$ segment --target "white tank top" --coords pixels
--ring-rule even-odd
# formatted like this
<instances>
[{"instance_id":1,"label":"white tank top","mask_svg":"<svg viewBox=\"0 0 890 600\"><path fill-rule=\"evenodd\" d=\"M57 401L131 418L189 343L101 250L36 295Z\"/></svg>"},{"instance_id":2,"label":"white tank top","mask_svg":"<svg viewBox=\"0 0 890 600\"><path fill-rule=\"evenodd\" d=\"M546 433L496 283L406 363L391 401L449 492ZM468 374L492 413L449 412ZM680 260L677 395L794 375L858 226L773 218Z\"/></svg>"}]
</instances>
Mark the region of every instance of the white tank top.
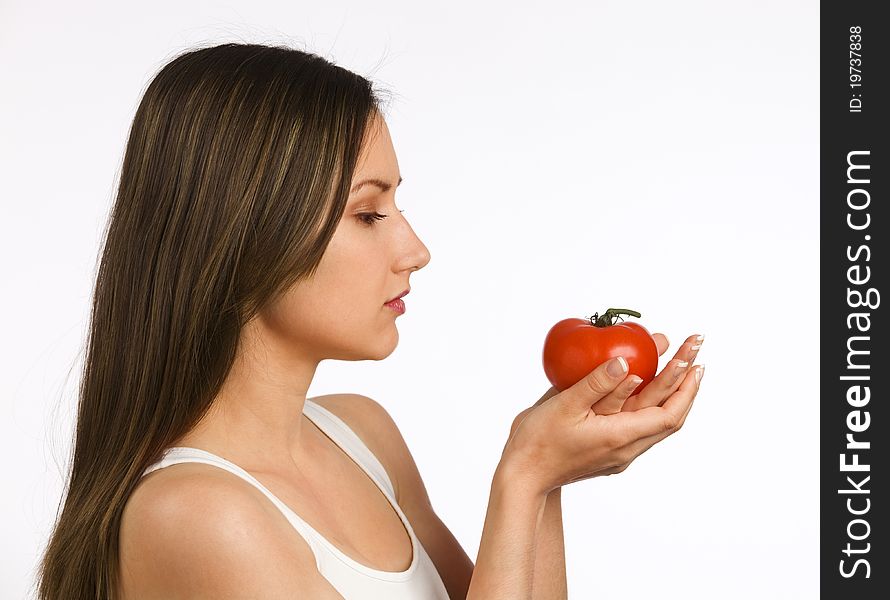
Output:
<instances>
[{"instance_id":1,"label":"white tank top","mask_svg":"<svg viewBox=\"0 0 890 600\"><path fill-rule=\"evenodd\" d=\"M361 467L382 492L398 514L409 534L412 544L412 563L404 572L391 572L372 569L347 556L314 529L249 473L233 463L202 449L181 446L168 448L160 460L150 466L143 472L143 476L155 470L186 462L198 462L222 468L240 477L257 488L273 502L310 546L315 556L317 569L346 600L450 600L447 591L433 563L415 534L408 520L396 502L394 489L384 467L370 450L344 422L325 408L307 399L303 413Z\"/></svg>"}]
</instances>

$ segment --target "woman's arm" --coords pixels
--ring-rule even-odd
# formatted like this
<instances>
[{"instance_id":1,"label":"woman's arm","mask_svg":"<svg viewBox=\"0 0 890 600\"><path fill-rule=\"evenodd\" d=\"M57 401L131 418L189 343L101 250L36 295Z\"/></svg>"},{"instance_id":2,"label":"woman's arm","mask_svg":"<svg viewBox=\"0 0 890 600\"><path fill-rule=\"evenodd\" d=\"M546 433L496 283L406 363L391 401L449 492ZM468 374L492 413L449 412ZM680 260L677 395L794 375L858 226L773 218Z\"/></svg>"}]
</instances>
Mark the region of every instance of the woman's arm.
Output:
<instances>
[{"instance_id":1,"label":"woman's arm","mask_svg":"<svg viewBox=\"0 0 890 600\"><path fill-rule=\"evenodd\" d=\"M543 520L546 496L514 477L509 464L501 460L492 481L490 496L479 549L466 600L531 600L536 550L536 534Z\"/></svg>"},{"instance_id":2,"label":"woman's arm","mask_svg":"<svg viewBox=\"0 0 890 600\"><path fill-rule=\"evenodd\" d=\"M498 468L476 567L479 572L484 560L485 571L480 588L502 597L532 598L537 556L546 538L553 542L556 529L542 526L547 495L563 485L589 478L622 472L637 456L682 427L698 391L702 369L688 370L672 362L636 398L636 408L626 411L621 410L639 383L629 375L627 362L618 356L600 365L574 385L524 411L516 418ZM502 569L489 576L490 562L498 551L506 553L507 561ZM516 510L515 523L509 524L509 518L497 510ZM467 600L479 600L472 594L478 576L474 573ZM534 523L533 534L541 530L541 540L534 535L529 539L529 523ZM512 583L502 572L512 568L516 575ZM504 497L514 497L515 507L505 503ZM504 534L516 536L515 542L503 539ZM511 468L503 467L509 455ZM688 362L699 347L693 346Z\"/></svg>"},{"instance_id":3,"label":"woman's arm","mask_svg":"<svg viewBox=\"0 0 890 600\"><path fill-rule=\"evenodd\" d=\"M534 570L533 589L532 600L564 600L568 598L567 591L566 563L561 504L561 486L550 492L547 497L542 520L537 534L536 555Z\"/></svg>"},{"instance_id":4,"label":"woman's arm","mask_svg":"<svg viewBox=\"0 0 890 600\"><path fill-rule=\"evenodd\" d=\"M567 589L565 559L565 551L561 504L561 487L557 487L546 496L544 512L536 538L536 557L534 566L533 591L532 596L533 600L561 600L567 598ZM512 437L517 427L529 412L558 393L556 387L551 387L534 405L519 413L513 421L508 439Z\"/></svg>"}]
</instances>

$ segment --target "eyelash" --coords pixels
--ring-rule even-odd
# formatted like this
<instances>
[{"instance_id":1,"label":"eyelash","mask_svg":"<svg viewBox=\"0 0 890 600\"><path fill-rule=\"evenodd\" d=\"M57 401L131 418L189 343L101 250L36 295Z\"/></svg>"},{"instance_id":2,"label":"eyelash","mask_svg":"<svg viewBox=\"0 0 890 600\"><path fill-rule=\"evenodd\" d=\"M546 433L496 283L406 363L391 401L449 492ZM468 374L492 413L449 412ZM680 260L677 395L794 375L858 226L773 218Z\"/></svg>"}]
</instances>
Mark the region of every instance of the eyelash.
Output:
<instances>
[{"instance_id":1,"label":"eyelash","mask_svg":"<svg viewBox=\"0 0 890 600\"><path fill-rule=\"evenodd\" d=\"M372 213L363 213L358 215L358 218L368 226L373 226L375 222L384 219L388 217L388 215L383 215L379 213L376 212ZM403 214L404 210L401 210L399 212Z\"/></svg>"}]
</instances>

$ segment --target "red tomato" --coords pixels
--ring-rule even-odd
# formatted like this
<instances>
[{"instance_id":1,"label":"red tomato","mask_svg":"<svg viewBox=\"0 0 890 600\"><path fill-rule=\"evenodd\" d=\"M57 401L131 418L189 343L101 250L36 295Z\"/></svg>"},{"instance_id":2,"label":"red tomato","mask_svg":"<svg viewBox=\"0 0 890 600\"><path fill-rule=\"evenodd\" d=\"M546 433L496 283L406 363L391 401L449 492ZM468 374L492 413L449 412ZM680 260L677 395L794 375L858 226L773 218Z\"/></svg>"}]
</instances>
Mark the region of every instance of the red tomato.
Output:
<instances>
[{"instance_id":1,"label":"red tomato","mask_svg":"<svg viewBox=\"0 0 890 600\"><path fill-rule=\"evenodd\" d=\"M543 351L543 366L547 378L557 390L562 391L572 386L602 363L614 357L623 356L628 364L629 374L634 374L644 379L633 393L638 394L654 379L658 365L658 351L654 340L646 328L635 322L613 323L618 314L627 314L640 317L640 313L624 309L609 308L599 319L595 313L590 319L570 318L561 320L552 327L546 336Z\"/></svg>"}]
</instances>

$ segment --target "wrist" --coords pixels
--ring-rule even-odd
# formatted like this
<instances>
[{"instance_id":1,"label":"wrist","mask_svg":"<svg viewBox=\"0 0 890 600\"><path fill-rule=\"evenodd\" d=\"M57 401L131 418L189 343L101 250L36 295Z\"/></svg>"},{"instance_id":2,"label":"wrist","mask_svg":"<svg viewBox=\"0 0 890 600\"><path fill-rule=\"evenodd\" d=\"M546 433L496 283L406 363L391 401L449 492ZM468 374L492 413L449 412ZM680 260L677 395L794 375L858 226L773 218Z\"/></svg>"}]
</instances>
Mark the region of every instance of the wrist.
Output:
<instances>
[{"instance_id":1,"label":"wrist","mask_svg":"<svg viewBox=\"0 0 890 600\"><path fill-rule=\"evenodd\" d=\"M548 489L538 481L535 478L513 454L508 453L503 455L496 469L492 485L500 488L509 490L511 494L525 496L534 501L543 503L552 490ZM560 490L558 486L555 490Z\"/></svg>"}]
</instances>

